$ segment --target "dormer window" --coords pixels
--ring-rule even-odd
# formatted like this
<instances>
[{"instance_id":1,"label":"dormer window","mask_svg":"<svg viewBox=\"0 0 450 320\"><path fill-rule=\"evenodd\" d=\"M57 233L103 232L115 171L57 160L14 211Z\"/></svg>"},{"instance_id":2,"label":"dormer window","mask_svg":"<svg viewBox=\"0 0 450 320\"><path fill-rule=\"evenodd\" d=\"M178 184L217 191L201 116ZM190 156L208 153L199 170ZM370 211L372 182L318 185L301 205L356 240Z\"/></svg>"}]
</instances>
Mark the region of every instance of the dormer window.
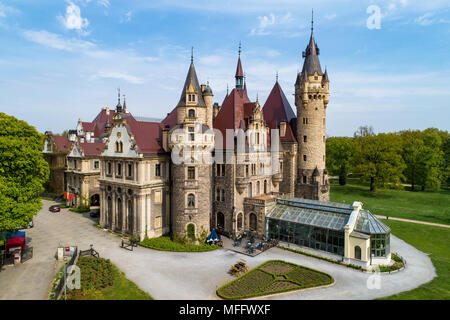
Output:
<instances>
[{"instance_id":1,"label":"dormer window","mask_svg":"<svg viewBox=\"0 0 450 320\"><path fill-rule=\"evenodd\" d=\"M196 101L196 95L194 94L188 94L187 101L191 103L195 103Z\"/></svg>"},{"instance_id":2,"label":"dormer window","mask_svg":"<svg viewBox=\"0 0 450 320\"><path fill-rule=\"evenodd\" d=\"M189 119L190 118L195 118L195 110L194 109L190 109L188 112Z\"/></svg>"}]
</instances>

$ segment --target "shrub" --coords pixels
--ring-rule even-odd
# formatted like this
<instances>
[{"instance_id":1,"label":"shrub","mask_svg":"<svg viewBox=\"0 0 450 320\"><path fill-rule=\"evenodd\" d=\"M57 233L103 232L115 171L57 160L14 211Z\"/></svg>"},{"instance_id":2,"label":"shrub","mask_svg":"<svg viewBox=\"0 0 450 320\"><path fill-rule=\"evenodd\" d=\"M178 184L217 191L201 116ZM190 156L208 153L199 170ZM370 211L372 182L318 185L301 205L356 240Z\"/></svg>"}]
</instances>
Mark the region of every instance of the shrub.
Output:
<instances>
[{"instance_id":1,"label":"shrub","mask_svg":"<svg viewBox=\"0 0 450 320\"><path fill-rule=\"evenodd\" d=\"M196 252L211 251L220 248L219 246L215 245L210 245L206 243L200 243L199 245L184 243L178 240L179 238L173 237L177 240L172 240L170 236L161 236L163 237L148 239L148 238L139 243L142 247L145 247L157 250L165 251L186 252Z\"/></svg>"}]
</instances>

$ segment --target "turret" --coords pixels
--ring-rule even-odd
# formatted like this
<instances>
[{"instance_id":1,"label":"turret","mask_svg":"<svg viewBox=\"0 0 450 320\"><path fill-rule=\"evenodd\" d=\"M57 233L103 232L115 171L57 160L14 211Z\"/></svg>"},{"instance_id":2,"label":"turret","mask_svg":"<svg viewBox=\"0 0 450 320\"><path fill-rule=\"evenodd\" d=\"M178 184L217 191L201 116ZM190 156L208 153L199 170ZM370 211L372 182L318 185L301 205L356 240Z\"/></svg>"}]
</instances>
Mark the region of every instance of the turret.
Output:
<instances>
[{"instance_id":1,"label":"turret","mask_svg":"<svg viewBox=\"0 0 450 320\"><path fill-rule=\"evenodd\" d=\"M295 102L297 110L298 167L297 174L296 197L325 201L329 201L329 190L328 177L326 169L326 110L329 98L329 82L327 70L323 74L319 59L320 50L315 40L313 30L313 21L312 23L311 34L309 43L306 49L303 53L304 62L302 70L297 76L295 86Z\"/></svg>"}]
</instances>

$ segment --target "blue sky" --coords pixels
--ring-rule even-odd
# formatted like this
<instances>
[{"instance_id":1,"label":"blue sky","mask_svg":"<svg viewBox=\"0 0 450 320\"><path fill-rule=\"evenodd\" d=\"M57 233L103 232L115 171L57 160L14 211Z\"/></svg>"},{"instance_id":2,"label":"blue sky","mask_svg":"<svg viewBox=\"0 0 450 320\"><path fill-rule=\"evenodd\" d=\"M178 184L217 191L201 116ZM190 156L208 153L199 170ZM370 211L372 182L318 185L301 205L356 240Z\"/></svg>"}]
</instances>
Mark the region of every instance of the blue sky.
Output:
<instances>
[{"instance_id":1,"label":"blue sky","mask_svg":"<svg viewBox=\"0 0 450 320\"><path fill-rule=\"evenodd\" d=\"M331 83L331 94L328 112L327 133L331 136L352 135L359 125L371 125L378 132L435 127L449 131L450 107L450 1L435 0L431 1L396 0L363 1L243 0L207 0L187 1L165 0L71 0L0 0L0 84L2 99L1 111L27 121L41 131L61 132L65 129L75 127L78 117L90 122L103 106L115 107L118 87L126 94L128 107L134 115L161 118L171 111L178 101L189 65L191 47L194 46L197 73L201 82L209 81L215 95L214 100L221 105L228 85L233 87L239 41L243 43L242 59L250 98L264 103L274 84L277 70L280 83L294 108L293 98L295 77L302 64L301 53L309 42L311 11L314 4L315 36L321 51L320 60L323 67L327 66ZM379 29L369 29L366 23L371 13L366 11L371 4L380 8L381 24Z\"/></svg>"}]
</instances>

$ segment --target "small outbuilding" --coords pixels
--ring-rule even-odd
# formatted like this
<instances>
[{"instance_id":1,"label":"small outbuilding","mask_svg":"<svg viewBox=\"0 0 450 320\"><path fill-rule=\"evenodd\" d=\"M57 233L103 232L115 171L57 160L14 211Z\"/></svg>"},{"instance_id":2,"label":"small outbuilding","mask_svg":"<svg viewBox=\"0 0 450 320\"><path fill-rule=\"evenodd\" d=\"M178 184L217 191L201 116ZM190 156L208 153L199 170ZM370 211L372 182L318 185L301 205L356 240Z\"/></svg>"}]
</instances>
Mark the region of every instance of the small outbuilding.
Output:
<instances>
[{"instance_id":1,"label":"small outbuilding","mask_svg":"<svg viewBox=\"0 0 450 320\"><path fill-rule=\"evenodd\" d=\"M371 212L362 208L362 203L356 201L351 205L294 198L278 198L275 206L266 216L266 237L330 253L341 256L344 263L359 265L365 268L378 264L384 265L390 263L390 228L377 219Z\"/></svg>"}]
</instances>

